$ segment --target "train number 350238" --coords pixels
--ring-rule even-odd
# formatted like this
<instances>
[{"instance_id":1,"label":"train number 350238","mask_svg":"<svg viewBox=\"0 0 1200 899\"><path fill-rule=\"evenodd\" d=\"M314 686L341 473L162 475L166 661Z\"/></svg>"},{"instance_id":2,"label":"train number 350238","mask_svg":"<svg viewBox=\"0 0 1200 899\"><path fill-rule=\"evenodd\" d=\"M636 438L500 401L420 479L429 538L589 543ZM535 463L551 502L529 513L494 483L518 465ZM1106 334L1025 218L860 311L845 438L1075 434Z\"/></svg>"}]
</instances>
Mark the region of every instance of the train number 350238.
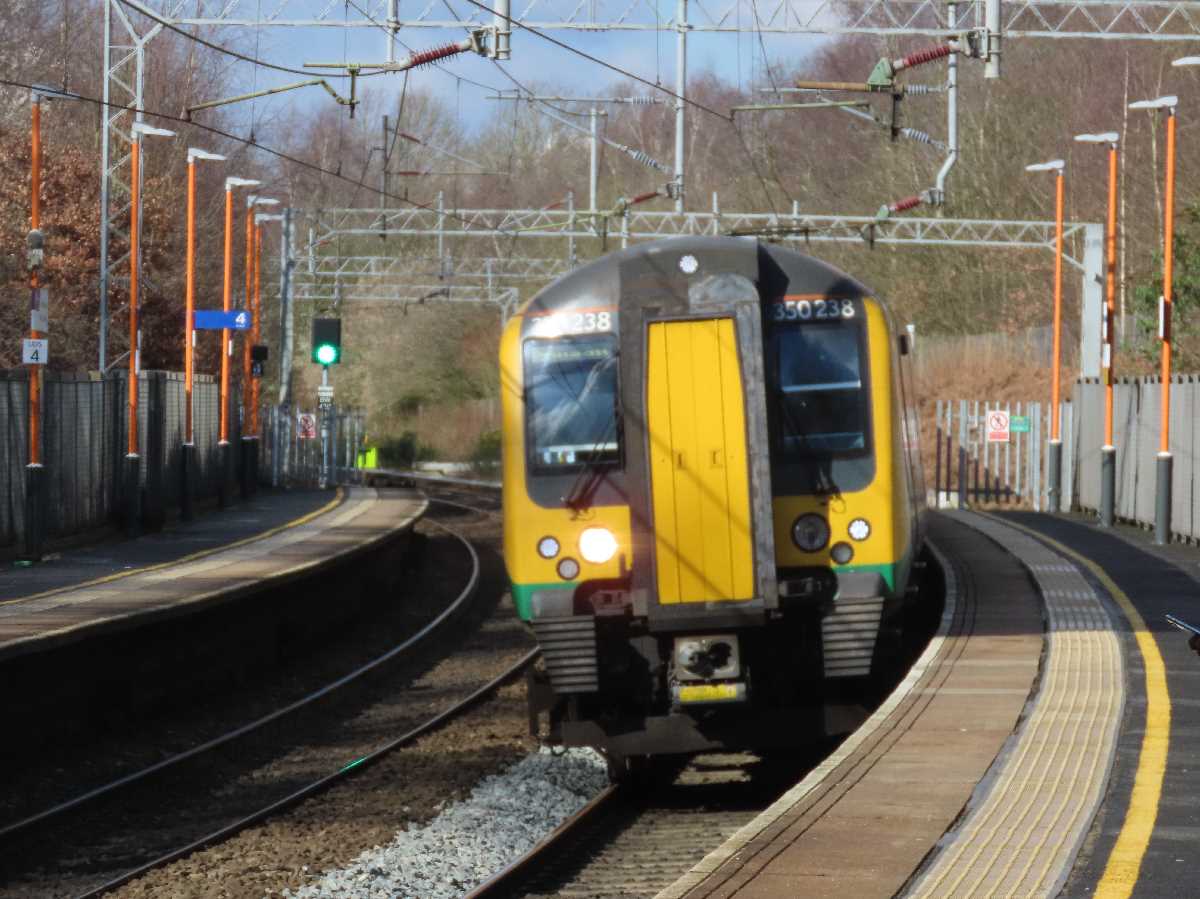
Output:
<instances>
[{"instance_id":1,"label":"train number 350238","mask_svg":"<svg viewBox=\"0 0 1200 899\"><path fill-rule=\"evenodd\" d=\"M773 321L798 320L829 320L853 318L855 314L855 307L851 299L786 299L773 304Z\"/></svg>"}]
</instances>

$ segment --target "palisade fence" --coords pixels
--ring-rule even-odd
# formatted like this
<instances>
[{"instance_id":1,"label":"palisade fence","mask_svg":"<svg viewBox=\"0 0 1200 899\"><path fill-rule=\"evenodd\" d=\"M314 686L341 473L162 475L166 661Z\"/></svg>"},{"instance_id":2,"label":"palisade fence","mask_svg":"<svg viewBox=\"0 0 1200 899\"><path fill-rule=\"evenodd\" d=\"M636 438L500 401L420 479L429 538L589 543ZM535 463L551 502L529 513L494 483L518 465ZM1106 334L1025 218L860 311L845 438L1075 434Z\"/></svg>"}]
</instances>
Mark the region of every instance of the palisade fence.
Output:
<instances>
[{"instance_id":1,"label":"palisade fence","mask_svg":"<svg viewBox=\"0 0 1200 899\"><path fill-rule=\"evenodd\" d=\"M58 539L119 521L123 511L122 466L127 446L127 371L99 375L46 371L42 381L42 457L47 479L46 539ZM161 527L168 514L179 508L182 498L182 450L185 422L183 374L147 370L140 374L138 438L140 462L141 526L149 530ZM0 550L21 545L25 535L25 469L28 462L28 371L20 369L0 373ZM320 440L294 440L294 420L269 406L259 415L263 429L258 468L260 484L317 484L320 472ZM219 396L214 377L197 374L193 386L193 433L197 457L191 492L198 501L218 497L222 484L218 462ZM364 432L361 412L331 411L331 432L337 435L334 482L349 481L358 440ZM230 416L231 459L228 486L238 484L242 475L240 403ZM298 445L290 454L272 445L272 439L288 439Z\"/></svg>"},{"instance_id":2,"label":"palisade fence","mask_svg":"<svg viewBox=\"0 0 1200 899\"><path fill-rule=\"evenodd\" d=\"M1113 443L1116 449L1115 513L1118 518L1153 528L1155 520L1156 459L1160 444L1161 377L1118 380L1114 385L1113 410ZM1200 540L1200 514L1195 509L1200 500L1200 375L1176 375L1170 383L1170 449L1173 459L1171 533L1176 538ZM1100 506L1100 462L1104 420L1104 385L1095 379L1084 379L1075 385L1075 397L1083 424L1077 440L1079 508L1095 512Z\"/></svg>"},{"instance_id":3,"label":"palisade fence","mask_svg":"<svg viewBox=\"0 0 1200 899\"><path fill-rule=\"evenodd\" d=\"M1048 451L1051 431L1050 404L1037 402L993 402L977 400L937 401L935 407L933 471L926 473L930 504L940 509L986 504L1022 507L1040 511L1049 509L1048 476ZM1070 447L1078 445L1078 426L1073 404L1064 401L1060 405L1060 430L1063 442L1063 485L1062 508L1070 508L1074 501L1076 458ZM1010 426L1010 436L1007 442L988 441L989 419L994 411L1006 413Z\"/></svg>"}]
</instances>

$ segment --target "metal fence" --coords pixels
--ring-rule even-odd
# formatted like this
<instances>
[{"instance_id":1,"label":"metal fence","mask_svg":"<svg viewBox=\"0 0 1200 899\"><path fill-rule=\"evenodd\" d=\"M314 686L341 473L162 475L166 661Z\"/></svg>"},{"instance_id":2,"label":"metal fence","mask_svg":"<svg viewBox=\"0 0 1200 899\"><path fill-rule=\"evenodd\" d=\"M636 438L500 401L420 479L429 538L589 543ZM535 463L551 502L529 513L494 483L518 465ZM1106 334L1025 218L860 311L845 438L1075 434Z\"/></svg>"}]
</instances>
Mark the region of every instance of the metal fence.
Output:
<instances>
[{"instance_id":1,"label":"metal fence","mask_svg":"<svg viewBox=\"0 0 1200 899\"><path fill-rule=\"evenodd\" d=\"M56 539L117 522L124 508L122 467L127 450L127 372L114 372L106 375L44 372L42 398L42 457L46 478L45 538ZM140 526L153 529L161 526L171 510L180 508L183 494L183 449L185 421L185 394L182 374L149 370L139 375L139 421L138 425ZM28 463L28 374L23 370L0 371L0 550L21 545L25 537L25 470ZM242 477L243 454L232 451L229 472L221 472L218 447L219 411L218 385L210 375L195 375L193 390L193 430L196 464L189 488L195 500L213 499ZM264 424L258 468L259 481L279 485L296 482L317 484L320 480L320 452L307 445L321 441L295 441L290 427L286 438L299 445L290 457L299 464L289 467L287 456L271 438L284 435L280 423L294 420L268 408L260 419ZM330 482L348 481L355 453L364 431L362 413L347 410L330 413L332 436ZM230 414L230 440L234 447L241 445L240 406Z\"/></svg>"},{"instance_id":2,"label":"metal fence","mask_svg":"<svg viewBox=\"0 0 1200 899\"><path fill-rule=\"evenodd\" d=\"M931 505L942 508L982 504L1018 505L1039 511L1049 507L1047 459L1051 423L1048 406L1038 402L1001 402L976 400L938 401L935 408L935 421ZM1068 449L1078 444L1074 406L1068 402L1060 405L1061 435L1064 443L1062 508L1070 508L1074 498L1075 454ZM988 440L990 414L998 411L1005 413L1010 425L1008 441Z\"/></svg>"},{"instance_id":3,"label":"metal fence","mask_svg":"<svg viewBox=\"0 0 1200 899\"><path fill-rule=\"evenodd\" d=\"M356 456L365 436L365 415L359 410L331 408L327 411L298 409L293 412L275 405L261 409L260 420L263 425L263 438L259 465L260 479L275 485L288 482L318 486L324 483L346 483L353 480ZM315 424L314 438L303 437L299 424L302 415L311 415Z\"/></svg>"},{"instance_id":4,"label":"metal fence","mask_svg":"<svg viewBox=\"0 0 1200 899\"><path fill-rule=\"evenodd\" d=\"M1118 518L1152 527L1155 522L1156 459L1160 444L1161 378L1121 379L1114 386L1113 409L1113 441L1116 451L1115 513ZM1184 375L1173 378L1170 387L1170 448L1173 458L1171 532L1175 537L1200 540L1200 514L1195 510L1200 498L1197 457L1200 447L1200 375ZM1078 458L1078 505L1085 511L1097 511L1100 504L1100 458L1104 437L1104 386L1098 380L1086 379L1075 384L1074 395L1082 424L1073 454Z\"/></svg>"}]
</instances>

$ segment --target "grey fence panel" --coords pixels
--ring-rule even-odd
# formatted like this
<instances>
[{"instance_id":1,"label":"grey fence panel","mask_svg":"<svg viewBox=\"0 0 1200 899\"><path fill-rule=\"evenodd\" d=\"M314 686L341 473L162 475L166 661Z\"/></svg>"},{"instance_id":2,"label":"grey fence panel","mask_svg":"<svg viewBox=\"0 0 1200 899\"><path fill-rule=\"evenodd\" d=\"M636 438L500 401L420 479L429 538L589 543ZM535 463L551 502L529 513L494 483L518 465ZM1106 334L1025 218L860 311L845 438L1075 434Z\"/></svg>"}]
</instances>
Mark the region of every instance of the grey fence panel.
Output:
<instances>
[{"instance_id":1,"label":"grey fence panel","mask_svg":"<svg viewBox=\"0 0 1200 899\"><path fill-rule=\"evenodd\" d=\"M1133 518L1138 521L1153 522L1155 513L1155 503L1156 459L1159 443L1160 389L1157 379L1141 379L1139 383L1139 414L1137 422L1138 439L1136 464L1137 478Z\"/></svg>"},{"instance_id":2,"label":"grey fence panel","mask_svg":"<svg viewBox=\"0 0 1200 899\"><path fill-rule=\"evenodd\" d=\"M1140 385L1135 381L1123 379L1114 386L1114 441L1116 448L1116 484L1114 509L1117 517L1127 519L1134 518L1134 504L1136 487L1139 430L1137 424L1140 396Z\"/></svg>"},{"instance_id":3,"label":"grey fence panel","mask_svg":"<svg viewBox=\"0 0 1200 899\"><path fill-rule=\"evenodd\" d=\"M0 546L12 546L20 543L24 536L25 470L28 463L28 382L26 373L22 371L0 372L0 475L0 486L4 491L4 499L0 506Z\"/></svg>"},{"instance_id":4,"label":"grey fence panel","mask_svg":"<svg viewBox=\"0 0 1200 899\"><path fill-rule=\"evenodd\" d=\"M1077 434L1076 453L1078 464L1077 488L1079 505L1083 508L1093 510L1098 509L1100 504L1100 460L1104 434L1104 385L1094 380L1075 383L1073 394L1073 405L1078 410L1076 430Z\"/></svg>"},{"instance_id":5,"label":"grey fence panel","mask_svg":"<svg viewBox=\"0 0 1200 899\"><path fill-rule=\"evenodd\" d=\"M1193 530L1191 496L1192 492L1192 431L1190 424L1193 411L1193 387L1190 375L1178 380L1173 379L1170 386L1169 445L1173 458L1171 531L1191 537Z\"/></svg>"}]
</instances>

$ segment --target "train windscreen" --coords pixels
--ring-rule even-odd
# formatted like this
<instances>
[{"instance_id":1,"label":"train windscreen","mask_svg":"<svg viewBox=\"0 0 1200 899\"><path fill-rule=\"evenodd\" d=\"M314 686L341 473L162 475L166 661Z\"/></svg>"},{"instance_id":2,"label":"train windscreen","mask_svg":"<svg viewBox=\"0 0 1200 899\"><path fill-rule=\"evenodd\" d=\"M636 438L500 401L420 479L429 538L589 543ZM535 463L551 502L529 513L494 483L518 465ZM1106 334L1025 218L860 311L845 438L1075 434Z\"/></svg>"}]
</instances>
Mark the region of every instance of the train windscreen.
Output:
<instances>
[{"instance_id":1,"label":"train windscreen","mask_svg":"<svg viewBox=\"0 0 1200 899\"><path fill-rule=\"evenodd\" d=\"M617 411L617 363L615 339L611 335L526 340L524 346L524 370L529 458L532 469L545 474L568 471L586 465L608 465L619 463L619 425Z\"/></svg>"},{"instance_id":2,"label":"train windscreen","mask_svg":"<svg viewBox=\"0 0 1200 899\"><path fill-rule=\"evenodd\" d=\"M865 388L861 351L861 328L855 320L790 324L777 329L779 421L784 455L805 456L846 456L863 454L868 448L868 392Z\"/></svg>"}]
</instances>

